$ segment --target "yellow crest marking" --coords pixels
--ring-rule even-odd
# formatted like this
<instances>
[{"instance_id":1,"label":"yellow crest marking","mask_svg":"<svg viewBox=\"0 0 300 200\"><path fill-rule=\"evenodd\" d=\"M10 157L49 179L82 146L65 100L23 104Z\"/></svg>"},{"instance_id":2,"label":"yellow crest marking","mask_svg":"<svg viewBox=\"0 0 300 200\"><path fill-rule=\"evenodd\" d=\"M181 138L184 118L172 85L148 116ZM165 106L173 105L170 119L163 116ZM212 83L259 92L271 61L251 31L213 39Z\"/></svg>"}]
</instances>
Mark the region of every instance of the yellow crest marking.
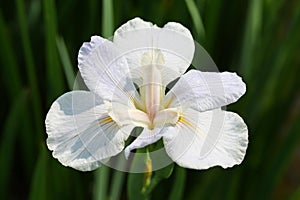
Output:
<instances>
[{"instance_id":1,"label":"yellow crest marking","mask_svg":"<svg viewBox=\"0 0 300 200\"><path fill-rule=\"evenodd\" d=\"M113 121L111 117L109 116L108 116L104 118L100 120L99 119L99 123L100 125L104 125Z\"/></svg>"}]
</instances>

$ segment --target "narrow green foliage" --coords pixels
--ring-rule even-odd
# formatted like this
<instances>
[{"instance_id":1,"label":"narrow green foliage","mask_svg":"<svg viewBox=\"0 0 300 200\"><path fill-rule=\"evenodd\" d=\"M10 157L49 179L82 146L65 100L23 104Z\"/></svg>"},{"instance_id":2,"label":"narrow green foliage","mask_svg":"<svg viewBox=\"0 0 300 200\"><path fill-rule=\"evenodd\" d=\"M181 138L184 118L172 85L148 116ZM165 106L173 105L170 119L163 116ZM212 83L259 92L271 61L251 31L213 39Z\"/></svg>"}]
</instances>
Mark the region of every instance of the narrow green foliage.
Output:
<instances>
[{"instance_id":1,"label":"narrow green foliage","mask_svg":"<svg viewBox=\"0 0 300 200\"><path fill-rule=\"evenodd\" d=\"M125 176L126 178L126 174L127 173L115 170L114 170L112 178L112 184L111 184L109 196L111 200L119 200L122 194L122 192Z\"/></svg>"},{"instance_id":2,"label":"narrow green foliage","mask_svg":"<svg viewBox=\"0 0 300 200\"><path fill-rule=\"evenodd\" d=\"M64 84L62 70L59 64L59 59L58 58L56 44L57 32L56 15L55 4L53 0L43 0L44 16L45 31L46 53L46 64L47 68L46 72L47 78L47 84L48 98L47 96L48 103L52 102L53 99L63 92Z\"/></svg>"},{"instance_id":3,"label":"narrow green foliage","mask_svg":"<svg viewBox=\"0 0 300 200\"><path fill-rule=\"evenodd\" d=\"M205 37L205 31L202 18L201 17L200 13L194 1L195 0L185 0L187 7L189 11L195 28L199 41L204 41Z\"/></svg>"},{"instance_id":4,"label":"narrow green foliage","mask_svg":"<svg viewBox=\"0 0 300 200\"><path fill-rule=\"evenodd\" d=\"M31 185L30 195L29 199L31 200L35 200L48 199L49 194L47 192L47 182L48 176L47 178L48 167L47 169L48 161L47 163L48 158L47 157L48 155L46 151L47 151L45 145L43 144L40 149L39 154L39 156L34 170L34 174Z\"/></svg>"},{"instance_id":5,"label":"narrow green foliage","mask_svg":"<svg viewBox=\"0 0 300 200\"><path fill-rule=\"evenodd\" d=\"M94 194L94 200L98 200L107 199L108 197L107 193L108 191L109 174L109 170L110 171L108 167L104 165L103 165L96 171L95 176Z\"/></svg>"},{"instance_id":6,"label":"narrow green foliage","mask_svg":"<svg viewBox=\"0 0 300 200\"><path fill-rule=\"evenodd\" d=\"M172 190L169 197L169 200L179 200L183 198L181 197L184 197L185 184L186 180L186 171L185 169L178 166L175 169L175 179L174 181Z\"/></svg>"},{"instance_id":7,"label":"narrow green foliage","mask_svg":"<svg viewBox=\"0 0 300 200\"><path fill-rule=\"evenodd\" d=\"M150 184L152 175L152 171L146 171L148 170L147 165L147 158L144 156L139 156L140 153L146 154L145 149L137 149L136 153L134 156L131 166L131 171L135 171L134 172L138 169L140 170L138 171L145 171L145 173L139 172L141 173L132 173L128 174L127 187L127 191L129 200L149 199L150 197L145 192L145 181L150 179Z\"/></svg>"},{"instance_id":8,"label":"narrow green foliage","mask_svg":"<svg viewBox=\"0 0 300 200\"><path fill-rule=\"evenodd\" d=\"M151 177L151 181L149 186L148 186L144 192L145 194L149 195L158 184L165 179L168 179L172 174L174 166L174 163L171 163L171 164L163 168L153 172L153 176Z\"/></svg>"},{"instance_id":9,"label":"narrow green foliage","mask_svg":"<svg viewBox=\"0 0 300 200\"><path fill-rule=\"evenodd\" d=\"M294 154L295 151L299 144L300 138L300 106L298 106L294 104L291 109L291 115L297 115L295 116L291 116L291 120L294 122L292 127L289 127L288 133L287 137L281 146L281 151L279 151L270 164L270 169L266 175L264 180L265 184L264 183L265 187L261 193L265 199L269 199L271 197L272 193L279 182L283 176L286 169L287 169L291 159ZM298 103L300 99L300 95L297 100ZM297 111L297 113L293 112L295 108Z\"/></svg>"},{"instance_id":10,"label":"narrow green foliage","mask_svg":"<svg viewBox=\"0 0 300 200\"><path fill-rule=\"evenodd\" d=\"M25 9L23 0L16 0L18 14L18 18L20 27L21 37L22 38L24 55L29 83L30 86L33 103L34 117L36 124L35 122L36 132L35 136L39 142L43 139L41 139L42 133L41 135L43 121L42 123L43 116L42 118L42 110L40 94L38 86L38 81L37 77L36 68L34 62L32 50L29 37L27 22L26 20L27 18L25 14Z\"/></svg>"},{"instance_id":11,"label":"narrow green foliage","mask_svg":"<svg viewBox=\"0 0 300 200\"><path fill-rule=\"evenodd\" d=\"M64 38L58 37L56 41L57 41L57 46L59 53L63 68L64 68L64 73L66 77L69 89L72 90L74 85L75 77L74 72L69 56L65 43L63 39Z\"/></svg>"},{"instance_id":12,"label":"narrow green foliage","mask_svg":"<svg viewBox=\"0 0 300 200\"><path fill-rule=\"evenodd\" d=\"M112 36L114 31L114 18L113 5L113 1L111 0L102 0L102 36L106 38L108 38Z\"/></svg>"},{"instance_id":13,"label":"narrow green foliage","mask_svg":"<svg viewBox=\"0 0 300 200\"><path fill-rule=\"evenodd\" d=\"M259 0L252 0L254 1L249 1L249 9L247 14L247 18L246 25L244 31L244 37L241 56L241 63L240 65L243 73L246 79L247 79L247 77L251 75L251 68L252 70L254 64L255 54L254 55L255 48L259 48L258 47L260 40L262 25L262 14L263 8L262 10L263 1Z\"/></svg>"},{"instance_id":14,"label":"narrow green foliage","mask_svg":"<svg viewBox=\"0 0 300 200\"><path fill-rule=\"evenodd\" d=\"M21 76L21 69L18 64L17 59L16 53L13 48L13 43L10 37L9 29L5 23L2 16L2 12L0 10L0 41L1 45L0 52L0 62L2 66L3 74L2 72L3 79L7 93L3 95L12 102L15 102L15 98L22 98L18 96L24 93L23 84ZM19 135L22 141L21 145L23 149L23 154L24 158L27 162L24 163L24 167L26 172L31 172L33 161L34 153L34 141L36 140L31 138L27 136L35 132L32 127L37 125L36 122L33 126L30 121L31 117L30 112L28 112L28 106L24 106L23 109L19 110L19 114L22 119L21 122L14 126L15 127L21 126L22 128L21 134ZM3 137L10 137L12 136L7 136L3 135ZM28 173L27 176L31 176ZM10 124L11 122L6 121ZM13 107L13 105L10 106Z\"/></svg>"},{"instance_id":15,"label":"narrow green foliage","mask_svg":"<svg viewBox=\"0 0 300 200\"><path fill-rule=\"evenodd\" d=\"M19 69L16 60L15 53L13 50L11 39L9 36L9 32L8 28L3 19L1 9L0 11L0 42L1 46L0 51L0 60L2 67L3 72L2 77L4 74L7 75L2 78L7 77L9 77L10 78L6 80L7 82L6 86L7 88L7 94L10 98L14 97L16 92L21 92L22 88L22 81Z\"/></svg>"},{"instance_id":16,"label":"narrow green foliage","mask_svg":"<svg viewBox=\"0 0 300 200\"><path fill-rule=\"evenodd\" d=\"M295 190L297 191L293 192L293 195L292 193L289 199L290 200L296 200L300 199L300 186Z\"/></svg>"},{"instance_id":17,"label":"narrow green foliage","mask_svg":"<svg viewBox=\"0 0 300 200\"><path fill-rule=\"evenodd\" d=\"M196 182L193 178L194 184L190 185L189 186L187 189L191 188L192 189L191 192L190 192L186 194L187 198L188 199L192 200L203 199L207 199L210 194L205 191L211 191L210 187L216 187L216 184L222 175L222 174L221 170L217 168L213 168L213 169L201 171L198 177L200 179L197 181Z\"/></svg>"},{"instance_id":18,"label":"narrow green foliage","mask_svg":"<svg viewBox=\"0 0 300 200\"><path fill-rule=\"evenodd\" d=\"M217 43L216 39L217 34L220 29L219 25L221 13L222 11L222 6L225 2L221 0L215 0L213 1L207 1L205 5L205 13L203 17L204 18L206 19L204 23L205 24L205 28L206 36L204 43L207 50L207 51L212 52L212 51L216 44ZM203 44L203 42L201 41L197 41L200 42L202 46Z\"/></svg>"},{"instance_id":19,"label":"narrow green foliage","mask_svg":"<svg viewBox=\"0 0 300 200\"><path fill-rule=\"evenodd\" d=\"M86 28L89 30L89 34L93 34L97 33L100 28L98 28L99 24L97 23L102 21L101 20L99 16L99 10L101 2L102 1L94 0L90 0L88 1L89 5L89 10L88 14L89 16L87 26Z\"/></svg>"},{"instance_id":20,"label":"narrow green foliage","mask_svg":"<svg viewBox=\"0 0 300 200\"><path fill-rule=\"evenodd\" d=\"M8 192L8 186L10 185L11 181L9 177L11 174L11 169L13 165L14 160L13 159L15 151L14 146L16 143L17 139L17 135L20 130L21 126L16 126L15 123L22 120L22 115L19 114L20 110L23 110L24 105L25 107L26 94L27 93L23 92L19 94L18 93L18 98L15 99L12 105L6 120L5 126L2 133L0 151L1 168L0 173L0 198L3 199L9 199Z\"/></svg>"}]
</instances>

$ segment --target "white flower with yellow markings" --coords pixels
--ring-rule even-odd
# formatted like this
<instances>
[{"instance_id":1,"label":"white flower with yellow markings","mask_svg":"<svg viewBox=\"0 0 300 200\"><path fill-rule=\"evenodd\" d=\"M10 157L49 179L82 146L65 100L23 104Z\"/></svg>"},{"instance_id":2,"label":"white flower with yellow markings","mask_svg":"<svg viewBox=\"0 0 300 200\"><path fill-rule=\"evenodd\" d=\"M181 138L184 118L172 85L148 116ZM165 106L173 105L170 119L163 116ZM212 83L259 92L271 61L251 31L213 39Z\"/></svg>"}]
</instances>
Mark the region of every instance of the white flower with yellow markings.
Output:
<instances>
[{"instance_id":1,"label":"white flower with yellow markings","mask_svg":"<svg viewBox=\"0 0 300 200\"><path fill-rule=\"evenodd\" d=\"M89 91L77 90L66 93L57 99L52 105L46 117L47 144L49 149L53 151L53 157L57 158L63 165L84 171L93 170L112 157L124 151L126 159L134 149L145 147L162 139L166 154L180 166L196 169L206 169L213 166L221 166L225 168L241 163L245 155L248 143L248 130L241 117L234 113L225 111L220 108L238 100L246 92L246 87L241 78L234 73L203 72L195 70L187 70L193 60L195 49L195 45L190 31L178 23L171 22L160 28L139 18L135 18L120 27L115 33L112 41L94 35L89 42L83 44L79 51L78 62L79 71ZM125 142L134 128L142 126L143 130L132 143L125 147Z\"/></svg>"}]
</instances>

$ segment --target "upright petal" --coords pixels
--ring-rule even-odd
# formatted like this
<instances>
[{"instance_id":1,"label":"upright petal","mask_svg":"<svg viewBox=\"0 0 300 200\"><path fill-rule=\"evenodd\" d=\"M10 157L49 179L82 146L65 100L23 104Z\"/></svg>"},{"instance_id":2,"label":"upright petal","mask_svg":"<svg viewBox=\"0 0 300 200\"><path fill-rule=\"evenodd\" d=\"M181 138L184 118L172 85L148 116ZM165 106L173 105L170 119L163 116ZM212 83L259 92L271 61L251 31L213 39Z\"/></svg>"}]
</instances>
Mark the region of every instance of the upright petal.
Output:
<instances>
[{"instance_id":1,"label":"upright petal","mask_svg":"<svg viewBox=\"0 0 300 200\"><path fill-rule=\"evenodd\" d=\"M246 152L248 141L248 132L246 124L243 121L241 117L234 113L218 110L208 111L201 113L191 109L190 109L183 113L182 117L179 122L175 127L168 127L166 132L163 138L166 151L173 161L180 165L180 166L195 169L206 169L215 166L220 166L224 168L231 167L241 163L244 158Z\"/></svg>"},{"instance_id":2,"label":"upright petal","mask_svg":"<svg viewBox=\"0 0 300 200\"><path fill-rule=\"evenodd\" d=\"M135 101L138 101L138 96L130 76L128 65L126 60L121 54L115 44L110 41L105 39L98 36L93 36L90 42L85 42L82 46L79 51L78 60L78 66L81 74L85 83L89 89L99 95L102 99L110 101L115 101L124 103L131 104Z\"/></svg>"},{"instance_id":3,"label":"upright petal","mask_svg":"<svg viewBox=\"0 0 300 200\"><path fill-rule=\"evenodd\" d=\"M245 93L246 89L246 85L239 76L235 73L223 72L224 73L206 72L202 72L194 70L190 70L190 71L183 75L170 91L169 91L164 100L163 105L166 107L174 107L187 106L199 111L205 111L220 108L236 101Z\"/></svg>"},{"instance_id":4,"label":"upright petal","mask_svg":"<svg viewBox=\"0 0 300 200\"><path fill-rule=\"evenodd\" d=\"M136 18L129 21L116 30L114 35L113 42L118 45L122 52L127 58L130 70L135 83L139 85L143 84L143 72L144 74L143 66L148 65L158 66L161 72L162 82L164 86L184 73L191 63L194 55L195 45L191 33L185 27L178 23L170 22L162 28L156 26L149 22L146 22L139 18ZM144 60L145 56L152 59ZM154 58L160 58L158 59L153 59Z\"/></svg>"},{"instance_id":5,"label":"upright petal","mask_svg":"<svg viewBox=\"0 0 300 200\"><path fill-rule=\"evenodd\" d=\"M53 157L57 158L63 165L72 167L79 170L84 171L92 170L100 166L102 161L111 157L122 151L124 147L124 142L128 137L133 127L129 126L124 126L121 128L116 124L108 114L107 106L96 101L99 97L95 98L95 93L84 91L72 91L61 96L53 103L48 113L45 121L47 134L48 134L47 143L48 148L53 151Z\"/></svg>"}]
</instances>

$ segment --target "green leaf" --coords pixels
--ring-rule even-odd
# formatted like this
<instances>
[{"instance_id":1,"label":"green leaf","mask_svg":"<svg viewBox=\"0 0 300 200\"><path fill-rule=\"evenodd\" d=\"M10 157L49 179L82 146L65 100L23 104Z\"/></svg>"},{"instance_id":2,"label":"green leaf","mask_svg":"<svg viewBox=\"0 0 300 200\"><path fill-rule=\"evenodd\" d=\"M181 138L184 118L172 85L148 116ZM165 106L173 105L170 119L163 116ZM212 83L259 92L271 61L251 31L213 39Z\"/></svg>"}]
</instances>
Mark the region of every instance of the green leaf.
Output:
<instances>
[{"instance_id":1,"label":"green leaf","mask_svg":"<svg viewBox=\"0 0 300 200\"><path fill-rule=\"evenodd\" d=\"M137 149L137 154L135 154L131 167L132 170L135 171L136 166L141 167L140 165L143 164L144 169L145 173L135 173L129 174L128 183L128 193L130 199L140 199L138 198L146 199L150 198L152 192L155 188L161 181L170 177L173 171L174 163L172 163L165 167L155 171L152 171L152 165L151 154L148 153L163 148L163 141L159 139L159 141L145 148ZM146 153L146 156L139 156L138 153ZM140 129L136 129L135 131L140 131Z\"/></svg>"},{"instance_id":2,"label":"green leaf","mask_svg":"<svg viewBox=\"0 0 300 200\"><path fill-rule=\"evenodd\" d=\"M96 170L95 175L94 195L94 200L98 200L107 199L108 195L107 194L108 183L109 177L109 173L110 169L107 166L103 165L98 169Z\"/></svg>"},{"instance_id":3,"label":"green leaf","mask_svg":"<svg viewBox=\"0 0 300 200\"><path fill-rule=\"evenodd\" d=\"M145 157L147 150L144 148L140 149L137 149L132 162L131 165L131 170L132 172L141 171L145 171L141 173L131 173L128 175L127 186L128 198L131 200L145 199L149 199L149 197L144 191L146 187L148 187L151 182L152 170L151 161L148 153ZM138 131L140 130L135 130Z\"/></svg>"},{"instance_id":4,"label":"green leaf","mask_svg":"<svg viewBox=\"0 0 300 200\"><path fill-rule=\"evenodd\" d=\"M169 197L170 200L178 200L182 199L184 193L186 177L186 170L184 168L177 166L176 165L175 172L175 179L174 181L172 190Z\"/></svg>"},{"instance_id":5,"label":"green leaf","mask_svg":"<svg viewBox=\"0 0 300 200\"><path fill-rule=\"evenodd\" d=\"M150 198L148 197L147 197L145 193L142 193L142 189L144 182L144 173L130 173L128 176L127 187L128 199L131 200L146 200Z\"/></svg>"},{"instance_id":6,"label":"green leaf","mask_svg":"<svg viewBox=\"0 0 300 200\"><path fill-rule=\"evenodd\" d=\"M140 164L141 165L142 164L145 166L142 166L144 170L147 173L131 173L128 175L127 188L128 196L129 200L144 200L149 199L149 196L143 192L143 188L145 187L145 181L150 175L150 179L151 177L152 170L151 172L147 172L147 158L144 157L146 156L139 156L139 153L145 153L145 150L143 149L137 149L136 153L133 159L131 166L131 170L134 171L135 168L141 168Z\"/></svg>"},{"instance_id":7,"label":"green leaf","mask_svg":"<svg viewBox=\"0 0 300 200\"><path fill-rule=\"evenodd\" d=\"M281 149L272 161L269 166L271 166L270 169L266 175L263 184L265 186L261 192L264 196L259 195L261 196L259 197L264 197L264 199L268 199L283 176L290 163L292 156L297 148L299 144L300 138L300 118L299 105L297 115L294 119L295 120L292 126L287 135L287 137L284 142L280 148ZM292 113L294 112L294 108L297 108L297 106L294 106ZM300 98L298 98L297 101L298 103Z\"/></svg>"},{"instance_id":8,"label":"green leaf","mask_svg":"<svg viewBox=\"0 0 300 200\"><path fill-rule=\"evenodd\" d=\"M110 194L109 198L112 200L116 200L120 199L122 193L123 185L125 181L126 175L127 173L122 171L114 170L112 178L112 181L110 189ZM116 161L116 168L114 169L123 169L125 168L128 161L122 157L118 157ZM136 132L136 129L135 130Z\"/></svg>"},{"instance_id":9,"label":"green leaf","mask_svg":"<svg viewBox=\"0 0 300 200\"><path fill-rule=\"evenodd\" d=\"M0 169L0 198L3 199L8 199L7 192L8 186L10 182L9 176L11 175L11 170L14 160L15 145L18 132L21 127L16 125L17 122L22 120L22 115L20 115L20 111L22 111L24 106L25 106L26 97L27 93L23 92L18 95L18 99L17 97L12 104L11 108L7 117L5 121L5 126L2 133L0 151L1 168Z\"/></svg>"},{"instance_id":10,"label":"green leaf","mask_svg":"<svg viewBox=\"0 0 300 200\"><path fill-rule=\"evenodd\" d=\"M203 25L203 21L201 17L200 13L194 1L195 0L185 0L187 7L192 18L193 23L198 37L199 37L199 41L204 41L205 37L205 30Z\"/></svg>"},{"instance_id":11,"label":"green leaf","mask_svg":"<svg viewBox=\"0 0 300 200\"><path fill-rule=\"evenodd\" d=\"M47 151L45 145L41 145L39 156L37 161L36 166L34 170L34 174L32 179L30 193L29 199L31 200L35 200L48 199L47 186L47 181L48 177L47 176L48 172Z\"/></svg>"},{"instance_id":12,"label":"green leaf","mask_svg":"<svg viewBox=\"0 0 300 200\"><path fill-rule=\"evenodd\" d=\"M300 198L300 186L298 186L298 187L290 196L289 200L299 200Z\"/></svg>"},{"instance_id":13,"label":"green leaf","mask_svg":"<svg viewBox=\"0 0 300 200\"><path fill-rule=\"evenodd\" d=\"M10 99L11 102L14 102L17 96L24 93L22 83L21 73L21 69L17 62L17 55L15 51L13 51L13 45L8 28L4 21L2 16L2 12L0 10L0 42L1 46L0 51L0 62L2 66L3 72L2 74L4 79L3 80L6 88L5 95L7 95L7 99ZM30 121L31 117L28 106L24 106L22 110L18 112L21 116L22 120L21 119L22 130L20 136L22 142L23 156L26 161L24 167L26 172L32 172L32 166L35 155L34 154L34 140L30 137L27 136L35 132ZM27 176L31 176L29 173Z\"/></svg>"},{"instance_id":14,"label":"green leaf","mask_svg":"<svg viewBox=\"0 0 300 200\"><path fill-rule=\"evenodd\" d=\"M32 92L29 94L32 95L33 105L34 120L35 124L36 132L35 136L33 136L37 141L41 141L42 139L42 135L41 130L43 129L42 124L43 124L42 119L43 119L42 114L42 108L40 94L38 86L38 82L36 68L34 62L34 61L28 30L28 22L26 21L27 17L25 14L25 9L23 0L16 0L18 16L19 23L21 36L21 40L23 45L24 56L26 65L27 74L30 86Z\"/></svg>"},{"instance_id":15,"label":"green leaf","mask_svg":"<svg viewBox=\"0 0 300 200\"><path fill-rule=\"evenodd\" d=\"M195 175L192 180L196 182L195 183L191 185L189 185L188 189L191 189L191 192L188 192L186 196L188 200L207 199L209 198L207 197L212 195L206 192L207 191L211 191L211 188L216 187L216 181L217 183L221 176L222 178L222 173L223 169L217 168L217 167L212 169L200 171L193 174Z\"/></svg>"},{"instance_id":16,"label":"green leaf","mask_svg":"<svg viewBox=\"0 0 300 200\"><path fill-rule=\"evenodd\" d=\"M146 195L150 195L150 194L153 190L161 181L170 177L173 171L174 165L173 161L172 163L158 170L152 172L152 174L150 178L149 183L145 188L145 184L143 188L142 187L142 192L146 194ZM146 148L151 152L164 148L163 141L161 138L160 140L153 144L152 144ZM166 155L166 152L165 153ZM149 154L148 155L149 157ZM150 160L150 157L149 158Z\"/></svg>"},{"instance_id":17,"label":"green leaf","mask_svg":"<svg viewBox=\"0 0 300 200\"><path fill-rule=\"evenodd\" d=\"M221 0L215 0L213 1L205 1L205 9L204 16L202 16L205 20L204 22L206 26L205 27L206 34L205 43L205 48L206 48L208 52L212 52L217 42L217 33L219 32L220 18L221 12L223 8L223 3L227 3Z\"/></svg>"},{"instance_id":18,"label":"green leaf","mask_svg":"<svg viewBox=\"0 0 300 200\"><path fill-rule=\"evenodd\" d=\"M57 32L56 15L55 3L54 0L43 0L44 22L45 27L46 53L45 57L46 57L47 88L46 88L48 93L47 100L49 104L52 103L54 97L55 98L63 92L64 87L64 83L62 70L60 65L58 61L59 61L58 56L56 45Z\"/></svg>"},{"instance_id":19,"label":"green leaf","mask_svg":"<svg viewBox=\"0 0 300 200\"><path fill-rule=\"evenodd\" d=\"M113 174L111 187L110 192L110 200L119 200L121 195L123 185L125 177L125 172L121 172L121 171L114 170Z\"/></svg>"},{"instance_id":20,"label":"green leaf","mask_svg":"<svg viewBox=\"0 0 300 200\"><path fill-rule=\"evenodd\" d=\"M263 1L259 0L252 0L254 1L249 1L249 8L247 16L247 20L245 26L244 33L244 37L242 49L241 61L240 65L243 71L243 75L248 77L252 75L251 72L252 72L253 64L254 64L253 60L255 60L255 48L259 43L259 39L261 34L262 24L262 9Z\"/></svg>"},{"instance_id":21,"label":"green leaf","mask_svg":"<svg viewBox=\"0 0 300 200\"><path fill-rule=\"evenodd\" d=\"M102 19L102 35L103 37L108 38L113 36L114 28L114 18L113 5L113 1L111 0L102 0L102 14L103 12Z\"/></svg>"},{"instance_id":22,"label":"green leaf","mask_svg":"<svg viewBox=\"0 0 300 200\"><path fill-rule=\"evenodd\" d=\"M88 34L95 33L99 32L100 28L100 27L96 25L100 24L101 17L99 15L99 9L101 5L101 1L95 0L89 0L88 3L89 8L88 9L88 20L86 29L88 30Z\"/></svg>"},{"instance_id":23,"label":"green leaf","mask_svg":"<svg viewBox=\"0 0 300 200\"><path fill-rule=\"evenodd\" d=\"M74 72L69 56L65 43L62 37L58 37L56 41L57 41L57 46L61 60L64 70L65 76L66 76L69 89L72 90L74 86L75 77Z\"/></svg>"},{"instance_id":24,"label":"green leaf","mask_svg":"<svg viewBox=\"0 0 300 200\"><path fill-rule=\"evenodd\" d=\"M7 26L2 16L2 13L0 9L0 42L1 46L0 51L0 62L2 66L1 68L3 71L3 76L5 73L4 79L6 81L7 93L9 97L14 98L16 93L21 92L22 88L22 81L20 72L20 68L19 68L17 63L16 54L13 50L13 46L11 40L9 31Z\"/></svg>"},{"instance_id":25,"label":"green leaf","mask_svg":"<svg viewBox=\"0 0 300 200\"><path fill-rule=\"evenodd\" d=\"M150 194L157 185L163 180L169 178L172 174L174 166L174 163L171 163L171 164L165 167L154 172L153 171L153 176L152 176L150 184L146 189L144 192L145 194L150 195Z\"/></svg>"}]
</instances>

